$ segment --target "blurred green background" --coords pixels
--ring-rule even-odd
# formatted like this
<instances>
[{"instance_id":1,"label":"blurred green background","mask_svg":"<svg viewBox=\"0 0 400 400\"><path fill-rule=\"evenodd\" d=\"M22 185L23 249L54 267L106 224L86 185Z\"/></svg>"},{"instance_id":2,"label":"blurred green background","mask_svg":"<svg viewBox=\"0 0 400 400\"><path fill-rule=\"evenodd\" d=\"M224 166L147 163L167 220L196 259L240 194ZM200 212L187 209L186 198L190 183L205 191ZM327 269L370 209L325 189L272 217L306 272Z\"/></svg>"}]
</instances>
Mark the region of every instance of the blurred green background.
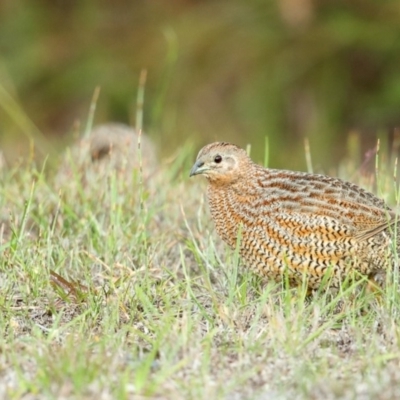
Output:
<instances>
[{"instance_id":1,"label":"blurred green background","mask_svg":"<svg viewBox=\"0 0 400 400\"><path fill-rule=\"evenodd\" d=\"M94 122L117 121L134 124L136 95L140 70L145 67L148 71L144 110L144 127L166 157L184 143L193 142L197 148L210 141L225 140L241 145L252 144L252 153L257 160L263 160L265 137L269 138L270 166L305 169L304 139L308 138L314 165L318 168L329 168L347 155L347 139L359 135L364 152L374 146L378 134L390 145L400 125L400 1L396 0L203 0L116 0L112 1L72 0L1 0L0 8L0 144L8 156L26 149L29 135L36 134L34 126L54 143L65 143L77 122L86 123L91 98L96 85L102 86Z\"/></svg>"}]
</instances>

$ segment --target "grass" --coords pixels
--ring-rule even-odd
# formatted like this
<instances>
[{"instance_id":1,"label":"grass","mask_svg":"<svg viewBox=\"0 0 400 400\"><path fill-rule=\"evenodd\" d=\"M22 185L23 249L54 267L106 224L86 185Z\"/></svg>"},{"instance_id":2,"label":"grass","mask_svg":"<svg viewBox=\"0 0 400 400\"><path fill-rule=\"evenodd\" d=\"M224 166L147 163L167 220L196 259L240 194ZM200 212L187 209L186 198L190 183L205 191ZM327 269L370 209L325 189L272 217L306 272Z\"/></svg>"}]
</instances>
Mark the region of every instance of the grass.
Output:
<instances>
[{"instance_id":1,"label":"grass","mask_svg":"<svg viewBox=\"0 0 400 400\"><path fill-rule=\"evenodd\" d=\"M205 183L198 179L189 181L188 173L195 154L191 148L183 148L175 158L161 165L157 174L146 178L140 188L138 173L109 171L89 180L85 179L86 170L74 166L72 178L62 180L59 175L44 173L42 168L32 164L1 171L0 199L2 212L0 276L0 397L6 399L72 398L99 399L322 399L387 399L400 397L400 299L396 273L389 277L386 289L379 298L354 285L345 288L336 295L322 292L308 300L304 289L290 290L272 282L266 283L243 268L235 252L228 250L215 234L205 200Z\"/></svg>"}]
</instances>

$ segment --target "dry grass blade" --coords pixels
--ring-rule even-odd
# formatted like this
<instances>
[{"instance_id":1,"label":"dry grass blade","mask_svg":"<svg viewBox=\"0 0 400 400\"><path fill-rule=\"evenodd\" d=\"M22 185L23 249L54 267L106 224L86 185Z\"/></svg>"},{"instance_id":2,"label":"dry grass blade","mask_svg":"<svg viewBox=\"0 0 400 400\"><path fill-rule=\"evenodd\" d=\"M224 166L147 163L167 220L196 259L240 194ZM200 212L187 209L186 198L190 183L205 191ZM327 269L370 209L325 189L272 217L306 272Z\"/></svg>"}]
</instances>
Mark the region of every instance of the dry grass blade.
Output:
<instances>
[{"instance_id":1,"label":"dry grass blade","mask_svg":"<svg viewBox=\"0 0 400 400\"><path fill-rule=\"evenodd\" d=\"M50 269L50 283L53 288L56 292L64 301L68 301L72 303L76 303L79 304L85 301L89 292L89 288L86 286L74 281L70 282L57 273Z\"/></svg>"}]
</instances>

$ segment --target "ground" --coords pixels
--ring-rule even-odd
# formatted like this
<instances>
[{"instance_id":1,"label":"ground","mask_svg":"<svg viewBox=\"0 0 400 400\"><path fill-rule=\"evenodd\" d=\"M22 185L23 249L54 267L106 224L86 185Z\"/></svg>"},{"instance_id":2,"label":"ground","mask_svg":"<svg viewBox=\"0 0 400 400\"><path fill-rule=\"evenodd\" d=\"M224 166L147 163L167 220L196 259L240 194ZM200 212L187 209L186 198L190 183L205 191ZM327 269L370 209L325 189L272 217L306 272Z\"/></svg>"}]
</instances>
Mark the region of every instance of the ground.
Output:
<instances>
[{"instance_id":1,"label":"ground","mask_svg":"<svg viewBox=\"0 0 400 400\"><path fill-rule=\"evenodd\" d=\"M260 279L246 270L234 251L228 250L215 233L205 198L205 182L201 179L189 180L188 174L196 152L182 148L176 156L162 163L156 173L143 179L138 171L115 171L89 181L78 167L68 179L59 180L59 175L30 163L1 171L0 341L0 399L139 399L143 398L160 399L387 399L400 398L400 299L396 271L388 276L385 289L379 294L364 290L364 282L345 287L336 294L324 291L307 298L305 288L290 289Z\"/></svg>"}]
</instances>

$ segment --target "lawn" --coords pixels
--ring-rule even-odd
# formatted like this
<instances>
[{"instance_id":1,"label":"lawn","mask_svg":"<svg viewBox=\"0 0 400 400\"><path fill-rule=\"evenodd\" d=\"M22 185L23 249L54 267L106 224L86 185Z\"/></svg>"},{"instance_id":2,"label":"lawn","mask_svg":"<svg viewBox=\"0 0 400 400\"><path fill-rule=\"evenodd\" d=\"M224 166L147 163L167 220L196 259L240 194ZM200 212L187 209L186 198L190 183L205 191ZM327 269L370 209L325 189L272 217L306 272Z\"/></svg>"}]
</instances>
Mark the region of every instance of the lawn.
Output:
<instances>
[{"instance_id":1,"label":"lawn","mask_svg":"<svg viewBox=\"0 0 400 400\"><path fill-rule=\"evenodd\" d=\"M188 179L197 149L184 145L170 159L162 161L154 173L129 169L92 171L77 165L67 151L66 158L71 167L66 177L43 164L27 163L0 170L1 229L0 300L0 399L144 399L400 399L400 298L396 271L386 277L385 289L379 294L366 291L364 282L346 286L337 293L322 291L307 298L305 288L291 289L260 279L246 270L235 252L228 249L216 235L206 203L204 179ZM392 201L396 197L392 169L381 160L380 192ZM343 167L338 174L347 173Z\"/></svg>"}]
</instances>

